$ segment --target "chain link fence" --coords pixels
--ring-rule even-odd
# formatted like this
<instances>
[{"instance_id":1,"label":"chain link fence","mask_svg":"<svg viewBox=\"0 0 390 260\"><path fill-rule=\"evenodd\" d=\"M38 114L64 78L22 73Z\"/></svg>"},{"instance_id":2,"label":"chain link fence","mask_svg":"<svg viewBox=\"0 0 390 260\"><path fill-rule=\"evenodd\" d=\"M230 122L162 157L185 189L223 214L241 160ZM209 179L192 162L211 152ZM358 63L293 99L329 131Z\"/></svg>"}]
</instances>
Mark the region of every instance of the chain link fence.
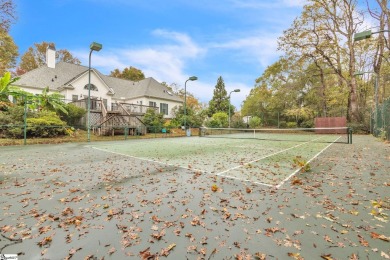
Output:
<instances>
[{"instance_id":1,"label":"chain link fence","mask_svg":"<svg viewBox=\"0 0 390 260\"><path fill-rule=\"evenodd\" d=\"M384 140L390 140L390 97L389 97L380 104L374 110L371 114L371 123L370 127L371 129L371 133L376 137L378 137Z\"/></svg>"},{"instance_id":2,"label":"chain link fence","mask_svg":"<svg viewBox=\"0 0 390 260\"><path fill-rule=\"evenodd\" d=\"M10 124L6 125L0 125L0 146L6 145L37 144L71 142L87 142L88 138L87 133L87 129L83 126L53 125L31 125L27 124L23 125L17 124ZM192 128L185 130L180 127L154 126L124 126L96 127L91 127L90 141L102 141L121 140L136 139L159 138L165 138L191 136L199 136L199 128Z\"/></svg>"}]
</instances>

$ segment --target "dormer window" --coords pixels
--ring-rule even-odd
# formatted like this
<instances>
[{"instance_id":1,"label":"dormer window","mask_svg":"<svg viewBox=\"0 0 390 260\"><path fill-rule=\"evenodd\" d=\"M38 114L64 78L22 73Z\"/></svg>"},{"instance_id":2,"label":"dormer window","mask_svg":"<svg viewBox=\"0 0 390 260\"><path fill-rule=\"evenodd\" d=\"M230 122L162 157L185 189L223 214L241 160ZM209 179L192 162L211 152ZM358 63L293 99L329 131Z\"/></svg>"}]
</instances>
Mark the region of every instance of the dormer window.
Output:
<instances>
[{"instance_id":1,"label":"dormer window","mask_svg":"<svg viewBox=\"0 0 390 260\"><path fill-rule=\"evenodd\" d=\"M94 84L90 84L90 90L93 91L98 91L98 89ZM88 85L87 83L84 87L84 89L88 90Z\"/></svg>"}]
</instances>

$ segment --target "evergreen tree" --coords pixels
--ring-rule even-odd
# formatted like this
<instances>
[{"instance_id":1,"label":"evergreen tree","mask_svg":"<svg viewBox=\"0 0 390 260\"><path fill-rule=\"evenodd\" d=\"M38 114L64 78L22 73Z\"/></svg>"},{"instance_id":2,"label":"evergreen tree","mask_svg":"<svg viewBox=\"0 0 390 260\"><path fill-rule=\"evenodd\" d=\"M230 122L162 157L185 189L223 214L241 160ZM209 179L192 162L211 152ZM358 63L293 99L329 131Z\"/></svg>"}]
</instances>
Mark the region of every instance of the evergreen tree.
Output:
<instances>
[{"instance_id":1,"label":"evergreen tree","mask_svg":"<svg viewBox=\"0 0 390 260\"><path fill-rule=\"evenodd\" d=\"M213 94L213 98L209 101L208 116L210 117L214 114L218 112L221 112L228 113L229 103L227 93L224 82L221 76L220 76L217 81Z\"/></svg>"}]
</instances>

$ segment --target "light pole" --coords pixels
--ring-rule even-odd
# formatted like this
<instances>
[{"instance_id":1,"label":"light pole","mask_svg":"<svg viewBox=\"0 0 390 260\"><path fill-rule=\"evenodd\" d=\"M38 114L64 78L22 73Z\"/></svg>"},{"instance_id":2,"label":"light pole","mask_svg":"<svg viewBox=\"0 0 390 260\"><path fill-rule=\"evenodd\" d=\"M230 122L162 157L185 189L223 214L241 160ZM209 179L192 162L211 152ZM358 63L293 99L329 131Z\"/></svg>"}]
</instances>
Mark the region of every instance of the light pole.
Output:
<instances>
[{"instance_id":1,"label":"light pole","mask_svg":"<svg viewBox=\"0 0 390 260\"><path fill-rule=\"evenodd\" d=\"M373 72L358 72L354 73L354 76L359 76L365 74L374 74L375 76L375 90L374 88L375 93L374 96L375 94L374 100L375 98L375 119L374 132L374 136L376 136L375 129L376 129L377 119L378 121L377 117L378 101L378 84L379 76L376 72L372 71ZM371 123L371 120L370 121Z\"/></svg>"},{"instance_id":2,"label":"light pole","mask_svg":"<svg viewBox=\"0 0 390 260\"><path fill-rule=\"evenodd\" d=\"M92 42L90 46L89 61L88 81L88 94L87 113L88 118L87 123L87 141L90 142L90 107L91 99L90 95L91 85L91 55L93 51L100 51L102 48L102 44L94 42Z\"/></svg>"},{"instance_id":3,"label":"light pole","mask_svg":"<svg viewBox=\"0 0 390 260\"><path fill-rule=\"evenodd\" d=\"M190 77L185 81L185 85L184 100L184 126L185 132L187 131L186 122L186 83L189 81L196 81L198 78L196 76L192 76Z\"/></svg>"},{"instance_id":4,"label":"light pole","mask_svg":"<svg viewBox=\"0 0 390 260\"><path fill-rule=\"evenodd\" d=\"M354 36L354 41L358 41L366 39L371 38L372 34L374 34L384 32L389 32L389 30L383 30L375 32L372 32L371 30L367 30L359 33L355 33Z\"/></svg>"},{"instance_id":5,"label":"light pole","mask_svg":"<svg viewBox=\"0 0 390 260\"><path fill-rule=\"evenodd\" d=\"M378 73L374 72L361 72L353 74L355 75L361 75L365 73L373 73L376 75L375 88L375 114L374 131L373 135L376 136L377 136L376 130L378 121L378 110L377 112L378 106L378 92L379 70ZM385 32L389 32L389 30L382 30L375 32L370 31L372 30L367 30L362 32L354 34L354 41L358 41L363 40L370 38L371 38L372 34L380 33Z\"/></svg>"},{"instance_id":6,"label":"light pole","mask_svg":"<svg viewBox=\"0 0 390 260\"><path fill-rule=\"evenodd\" d=\"M232 91L229 93L229 108L228 106L229 115L228 120L229 124L229 128L231 128L231 124L230 121L231 123L230 113L231 115L230 110L230 106L231 108L230 101L231 93L236 92L240 92L240 89L236 89Z\"/></svg>"}]
</instances>

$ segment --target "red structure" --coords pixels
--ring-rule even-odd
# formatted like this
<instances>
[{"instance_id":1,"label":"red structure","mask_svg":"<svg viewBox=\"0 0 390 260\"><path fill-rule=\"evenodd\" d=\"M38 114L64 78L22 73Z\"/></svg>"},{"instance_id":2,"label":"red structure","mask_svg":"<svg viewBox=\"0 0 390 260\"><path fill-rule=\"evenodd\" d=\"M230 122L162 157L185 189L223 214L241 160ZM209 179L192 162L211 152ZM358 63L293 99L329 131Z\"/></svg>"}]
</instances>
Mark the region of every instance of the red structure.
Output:
<instances>
[{"instance_id":1,"label":"red structure","mask_svg":"<svg viewBox=\"0 0 390 260\"><path fill-rule=\"evenodd\" d=\"M346 133L347 130L345 129L347 125L346 124L347 122L346 117L318 117L320 118L315 118L315 128L319 128L321 129L316 129L316 133L337 134L342 134ZM322 129L324 128L331 128L329 129Z\"/></svg>"}]
</instances>

